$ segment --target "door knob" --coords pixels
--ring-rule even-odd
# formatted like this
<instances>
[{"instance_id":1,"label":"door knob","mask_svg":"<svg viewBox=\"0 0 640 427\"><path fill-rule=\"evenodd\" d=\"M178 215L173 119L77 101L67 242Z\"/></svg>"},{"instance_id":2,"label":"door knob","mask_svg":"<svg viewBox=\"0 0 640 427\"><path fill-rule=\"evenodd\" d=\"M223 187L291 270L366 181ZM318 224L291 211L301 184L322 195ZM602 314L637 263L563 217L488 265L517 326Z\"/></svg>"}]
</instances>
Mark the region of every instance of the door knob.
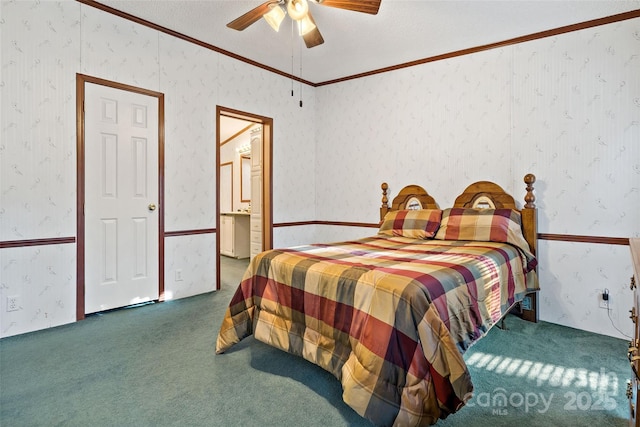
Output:
<instances>
[{"instance_id":1,"label":"door knob","mask_svg":"<svg viewBox=\"0 0 640 427\"><path fill-rule=\"evenodd\" d=\"M156 205L152 203L148 205L148 208L150 211L154 211L156 209Z\"/></svg>"}]
</instances>

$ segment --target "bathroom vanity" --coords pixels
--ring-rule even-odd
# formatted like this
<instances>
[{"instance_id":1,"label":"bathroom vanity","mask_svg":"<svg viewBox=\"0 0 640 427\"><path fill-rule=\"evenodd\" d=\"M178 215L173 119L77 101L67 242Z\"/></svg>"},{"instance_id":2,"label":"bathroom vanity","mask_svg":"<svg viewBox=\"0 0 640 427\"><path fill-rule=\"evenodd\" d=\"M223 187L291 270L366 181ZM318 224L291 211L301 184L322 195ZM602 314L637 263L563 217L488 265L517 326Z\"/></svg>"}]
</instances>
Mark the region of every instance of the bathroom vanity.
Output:
<instances>
[{"instance_id":1,"label":"bathroom vanity","mask_svg":"<svg viewBox=\"0 0 640 427\"><path fill-rule=\"evenodd\" d=\"M248 258L250 255L250 212L228 212L221 214L220 229L220 253L223 255L236 258Z\"/></svg>"}]
</instances>

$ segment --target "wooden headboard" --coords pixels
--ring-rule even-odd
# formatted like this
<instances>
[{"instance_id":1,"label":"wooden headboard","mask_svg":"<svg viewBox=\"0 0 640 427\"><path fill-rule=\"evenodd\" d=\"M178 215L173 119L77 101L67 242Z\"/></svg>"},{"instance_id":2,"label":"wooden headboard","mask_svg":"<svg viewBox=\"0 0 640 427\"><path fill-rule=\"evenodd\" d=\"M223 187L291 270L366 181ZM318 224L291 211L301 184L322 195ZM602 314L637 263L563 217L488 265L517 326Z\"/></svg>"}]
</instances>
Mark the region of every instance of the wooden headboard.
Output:
<instances>
[{"instance_id":1,"label":"wooden headboard","mask_svg":"<svg viewBox=\"0 0 640 427\"><path fill-rule=\"evenodd\" d=\"M521 214L523 236L529 245L531 253L535 256L537 255L537 209L535 205L535 198L533 185L537 178L532 174L526 174L523 179L526 186L526 194L524 198L525 203L522 209L518 209L514 198L503 190L499 185L488 181L479 181L468 186L455 200L453 207L462 208L490 208L497 209L504 208L518 210ZM388 185L384 182L381 186L383 195L380 211L380 218L382 222L387 212L395 210L412 209L435 209L439 208L434 199L421 187L417 185L410 185L403 188L393 200L389 208L387 195ZM519 315L525 320L537 322L539 317L537 299L538 283L536 278L534 287L529 288L530 291L519 304Z\"/></svg>"},{"instance_id":2,"label":"wooden headboard","mask_svg":"<svg viewBox=\"0 0 640 427\"><path fill-rule=\"evenodd\" d=\"M387 212L396 210L415 209L438 209L438 205L433 197L429 195L425 189L417 185L410 185L403 188L393 200L390 208L388 205L388 200L387 196L388 184L384 182L381 186L383 191L382 204L380 211L380 220L382 221Z\"/></svg>"},{"instance_id":3,"label":"wooden headboard","mask_svg":"<svg viewBox=\"0 0 640 427\"><path fill-rule=\"evenodd\" d=\"M491 208L498 209L502 208L515 209L520 211L522 219L523 234L533 255L537 255L537 210L535 204L535 198L533 185L536 179L533 174L528 174L523 178L526 185L526 194L524 198L525 203L523 209L518 209L514 198L505 192L503 188L493 182L485 181L476 182L468 186L455 200L453 207L468 208ZM417 185L411 185L404 187L392 201L391 207L389 207L387 194L388 184L384 182L381 186L383 196L380 211L381 222L388 211L411 209L435 209L439 208L433 197L423 188Z\"/></svg>"},{"instance_id":4,"label":"wooden headboard","mask_svg":"<svg viewBox=\"0 0 640 427\"><path fill-rule=\"evenodd\" d=\"M494 183L487 181L479 181L468 186L456 199L454 203L454 207L468 208L486 208L499 209L503 208L519 210L521 214L523 233L533 255L537 255L537 210L535 204L535 198L533 185L536 179L533 174L528 174L523 178L526 185L526 194L524 198L525 203L523 209L518 209L513 197L504 191L501 187Z\"/></svg>"}]
</instances>

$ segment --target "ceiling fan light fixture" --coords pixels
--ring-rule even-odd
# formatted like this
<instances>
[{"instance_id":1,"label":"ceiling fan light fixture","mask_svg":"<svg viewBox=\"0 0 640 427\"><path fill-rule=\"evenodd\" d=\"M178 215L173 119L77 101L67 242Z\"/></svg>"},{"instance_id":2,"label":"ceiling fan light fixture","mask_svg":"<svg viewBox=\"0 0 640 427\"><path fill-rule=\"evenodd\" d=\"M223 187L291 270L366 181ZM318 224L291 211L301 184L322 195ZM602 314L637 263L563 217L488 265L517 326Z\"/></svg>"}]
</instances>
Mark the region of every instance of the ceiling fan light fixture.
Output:
<instances>
[{"instance_id":1,"label":"ceiling fan light fixture","mask_svg":"<svg viewBox=\"0 0 640 427\"><path fill-rule=\"evenodd\" d=\"M263 15L263 17L272 28L277 32L279 31L279 27L283 20L285 16L285 12L278 4L274 4L269 12Z\"/></svg>"},{"instance_id":2,"label":"ceiling fan light fixture","mask_svg":"<svg viewBox=\"0 0 640 427\"><path fill-rule=\"evenodd\" d=\"M308 9L308 4L306 0L289 0L287 6L287 11L290 17L294 20L299 21L307 16L309 8Z\"/></svg>"},{"instance_id":3,"label":"ceiling fan light fixture","mask_svg":"<svg viewBox=\"0 0 640 427\"><path fill-rule=\"evenodd\" d=\"M310 15L307 15L298 21L299 33L300 36L303 36L313 30L316 29L316 26L312 20L309 16Z\"/></svg>"}]
</instances>

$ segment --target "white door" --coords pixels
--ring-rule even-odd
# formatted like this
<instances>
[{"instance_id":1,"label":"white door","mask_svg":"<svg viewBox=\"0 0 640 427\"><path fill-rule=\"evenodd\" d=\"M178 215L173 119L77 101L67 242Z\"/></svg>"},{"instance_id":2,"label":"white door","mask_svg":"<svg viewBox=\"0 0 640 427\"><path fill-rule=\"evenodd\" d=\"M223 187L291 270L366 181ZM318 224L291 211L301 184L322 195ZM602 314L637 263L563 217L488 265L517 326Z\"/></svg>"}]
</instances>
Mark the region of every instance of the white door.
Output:
<instances>
[{"instance_id":1,"label":"white door","mask_svg":"<svg viewBox=\"0 0 640 427\"><path fill-rule=\"evenodd\" d=\"M262 140L263 127L261 126L257 132L251 134L251 205L250 228L250 256L251 258L263 251L263 241L262 237L263 233L262 220L262 202L263 180L262 159L263 155L262 150L263 145Z\"/></svg>"},{"instance_id":2,"label":"white door","mask_svg":"<svg viewBox=\"0 0 640 427\"><path fill-rule=\"evenodd\" d=\"M158 98L86 82L85 92L85 314L159 299L159 259L158 174Z\"/></svg>"}]
</instances>

